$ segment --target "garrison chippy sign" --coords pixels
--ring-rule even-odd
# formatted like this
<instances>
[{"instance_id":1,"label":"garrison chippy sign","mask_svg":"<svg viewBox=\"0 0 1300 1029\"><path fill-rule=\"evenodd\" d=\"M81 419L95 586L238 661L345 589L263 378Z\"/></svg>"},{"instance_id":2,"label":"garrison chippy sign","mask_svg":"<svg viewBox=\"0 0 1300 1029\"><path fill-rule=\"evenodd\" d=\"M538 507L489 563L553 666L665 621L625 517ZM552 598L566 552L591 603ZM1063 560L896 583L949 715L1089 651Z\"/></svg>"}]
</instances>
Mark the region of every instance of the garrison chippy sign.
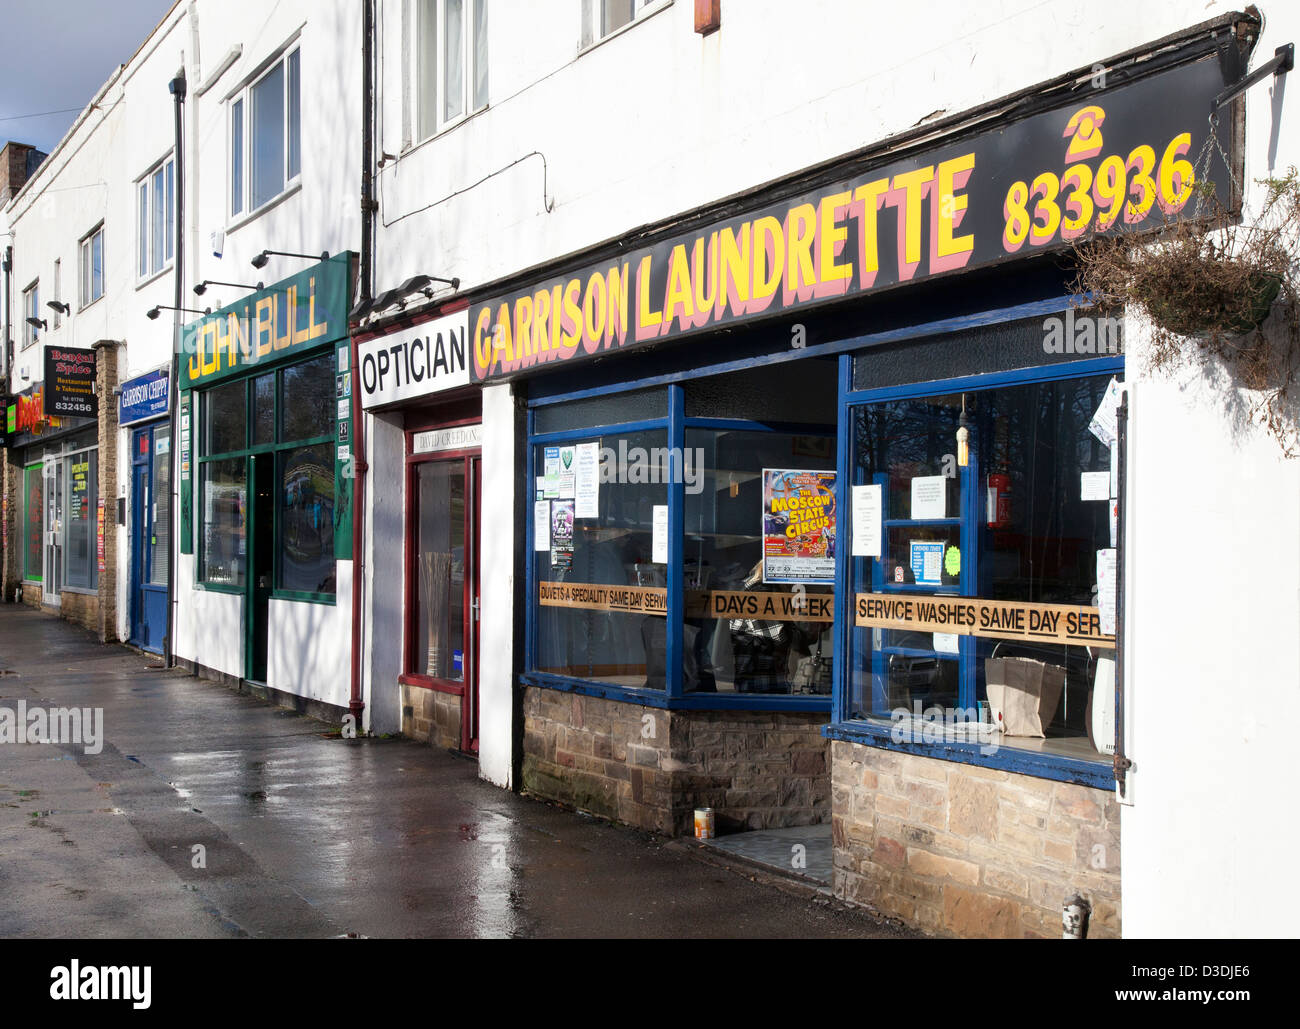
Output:
<instances>
[{"instance_id":1,"label":"garrison chippy sign","mask_svg":"<svg viewBox=\"0 0 1300 1029\"><path fill-rule=\"evenodd\" d=\"M512 376L557 362L578 361L711 328L803 309L839 298L1062 248L1080 235L1155 228L1167 217L1187 216L1197 176L1208 177L1226 207L1230 177L1216 146L1209 166L1193 167L1208 138L1210 101L1224 85L1218 62L1211 56L1108 89L1085 89L1062 106L1008 122L971 138L873 167L858 175L544 281L532 287L481 302L471 307L472 379L477 382ZM1231 119L1225 116L1221 132L1226 138Z\"/></svg>"}]
</instances>

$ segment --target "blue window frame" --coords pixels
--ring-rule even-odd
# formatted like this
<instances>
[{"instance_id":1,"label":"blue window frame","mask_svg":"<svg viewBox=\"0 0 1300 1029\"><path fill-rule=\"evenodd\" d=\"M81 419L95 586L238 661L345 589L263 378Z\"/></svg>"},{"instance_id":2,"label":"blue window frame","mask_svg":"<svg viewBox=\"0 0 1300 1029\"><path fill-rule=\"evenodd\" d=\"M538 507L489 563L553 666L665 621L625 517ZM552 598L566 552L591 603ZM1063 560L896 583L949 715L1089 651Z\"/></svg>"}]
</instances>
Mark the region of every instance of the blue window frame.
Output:
<instances>
[{"instance_id":1,"label":"blue window frame","mask_svg":"<svg viewBox=\"0 0 1300 1029\"><path fill-rule=\"evenodd\" d=\"M840 359L839 504L848 513L852 485L881 485L882 501L880 557L854 557L846 546L836 556L835 706L827 737L1104 788L1113 785L1110 759L1088 745L1083 722L1089 675L1095 676L1100 649L959 635L941 644L931 633L853 625L856 592L919 598L941 596L1086 605L1090 601L1081 574L1096 547L1105 547L1108 503L1088 512L1078 495L1081 454L1100 445L1085 433L1093 406L1111 376L1123 379L1123 355L1080 356L1018 369L1012 356L1016 333L1041 351L1043 310L1034 310L1030 321L1015 320L1029 311L1022 307L950 329L975 333L975 347L954 347L952 336L936 338L928 353L924 342L905 353L907 369L896 374L890 353L864 350L858 356L881 358L870 364L845 353ZM1065 674L1064 718L1058 706L1046 741L1027 746L1011 737L918 735L895 732L894 710L913 706L919 690L921 706L975 713L987 699L986 660L1001 653L1059 663ZM997 519L983 488L989 473L1007 471L1007 412L1018 406L1034 414L1033 431L1039 431L1044 412L1067 406L1076 432L1069 439L1033 439L1033 453L1047 449L1048 458L1020 457L1039 471L1050 467L1055 481L1019 486L1039 498L1054 489L1048 500L1054 528L1021 529L1030 547L1051 534L1057 550L1076 546L1077 552L1051 575L1008 574L1005 568L1013 532L993 533ZM944 446L955 451L959 421L972 436L968 464L948 468L943 507L914 518L905 489L900 491L897 468L939 479ZM953 566L934 570L932 579L910 566L932 538L941 552L956 548ZM1012 369L951 376L947 372L977 369L985 361ZM926 368L939 370L929 381L905 381L927 377ZM889 447L900 451L890 466Z\"/></svg>"}]
</instances>

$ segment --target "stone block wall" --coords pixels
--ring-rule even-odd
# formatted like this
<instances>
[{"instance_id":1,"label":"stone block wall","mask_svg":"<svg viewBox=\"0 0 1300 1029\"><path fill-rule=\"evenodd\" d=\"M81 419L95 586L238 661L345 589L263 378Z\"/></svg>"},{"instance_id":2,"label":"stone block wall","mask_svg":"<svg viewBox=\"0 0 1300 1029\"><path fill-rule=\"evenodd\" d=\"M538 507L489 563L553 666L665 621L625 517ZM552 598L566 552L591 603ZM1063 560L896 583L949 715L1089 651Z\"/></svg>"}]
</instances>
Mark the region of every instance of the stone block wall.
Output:
<instances>
[{"instance_id":1,"label":"stone block wall","mask_svg":"<svg viewBox=\"0 0 1300 1029\"><path fill-rule=\"evenodd\" d=\"M445 749L459 750L461 744L461 722L462 700L460 696L424 687L401 684L400 688L402 717L401 730L403 735Z\"/></svg>"},{"instance_id":2,"label":"stone block wall","mask_svg":"<svg viewBox=\"0 0 1300 1029\"><path fill-rule=\"evenodd\" d=\"M827 763L829 742L820 735L827 715L801 712L672 711L535 687L525 687L523 785L528 792L648 830L676 836L692 834L695 807L714 807L718 832L814 824L830 818L830 781Z\"/></svg>"},{"instance_id":3,"label":"stone block wall","mask_svg":"<svg viewBox=\"0 0 1300 1029\"><path fill-rule=\"evenodd\" d=\"M103 535L104 553L104 566L98 573L98 599L92 623L82 623L97 633L101 642L118 641L118 565L117 556L119 529L116 519L116 501L119 486L118 465L119 412L117 398L113 393L120 381L118 368L120 344L112 340L100 340L94 346L97 353L96 368L98 401L98 501L104 505Z\"/></svg>"},{"instance_id":4,"label":"stone block wall","mask_svg":"<svg viewBox=\"0 0 1300 1029\"><path fill-rule=\"evenodd\" d=\"M98 633L100 629L100 597L90 594L62 591L60 595L60 615L71 622ZM100 634L100 641L104 642L104 637Z\"/></svg>"},{"instance_id":5,"label":"stone block wall","mask_svg":"<svg viewBox=\"0 0 1300 1029\"><path fill-rule=\"evenodd\" d=\"M1060 937L1062 903L1076 891L1092 903L1089 938L1120 936L1120 814L1112 792L840 741L832 742L833 844L834 848L833 893L843 900L865 904L935 935L961 937Z\"/></svg>"}]
</instances>

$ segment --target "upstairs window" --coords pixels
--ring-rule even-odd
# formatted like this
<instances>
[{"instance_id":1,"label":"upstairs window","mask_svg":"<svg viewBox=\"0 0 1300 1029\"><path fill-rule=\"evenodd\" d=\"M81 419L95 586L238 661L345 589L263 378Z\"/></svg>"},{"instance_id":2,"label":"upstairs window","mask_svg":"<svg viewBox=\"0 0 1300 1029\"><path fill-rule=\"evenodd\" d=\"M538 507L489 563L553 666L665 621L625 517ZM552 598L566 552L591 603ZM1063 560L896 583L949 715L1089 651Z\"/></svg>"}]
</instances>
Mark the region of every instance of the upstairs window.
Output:
<instances>
[{"instance_id":1,"label":"upstairs window","mask_svg":"<svg viewBox=\"0 0 1300 1029\"><path fill-rule=\"evenodd\" d=\"M666 0L582 0L581 48L591 46L639 18L667 6Z\"/></svg>"},{"instance_id":2,"label":"upstairs window","mask_svg":"<svg viewBox=\"0 0 1300 1029\"><path fill-rule=\"evenodd\" d=\"M416 101L418 137L422 140L469 114L486 107L488 100L488 0L420 0L417 14Z\"/></svg>"},{"instance_id":3,"label":"upstairs window","mask_svg":"<svg viewBox=\"0 0 1300 1029\"><path fill-rule=\"evenodd\" d=\"M24 322L22 328L22 346L25 348L35 343L37 339L38 328L30 323L29 319L39 318L39 282L34 282L23 294L23 300Z\"/></svg>"},{"instance_id":4,"label":"upstairs window","mask_svg":"<svg viewBox=\"0 0 1300 1029\"><path fill-rule=\"evenodd\" d=\"M301 171L300 49L296 47L233 97L230 106L230 212L232 217L256 210L283 193L299 179Z\"/></svg>"},{"instance_id":5,"label":"upstairs window","mask_svg":"<svg viewBox=\"0 0 1300 1029\"><path fill-rule=\"evenodd\" d=\"M79 252L79 306L84 307L99 299L104 293L103 239L104 233L102 224L80 241Z\"/></svg>"},{"instance_id":6,"label":"upstairs window","mask_svg":"<svg viewBox=\"0 0 1300 1029\"><path fill-rule=\"evenodd\" d=\"M175 224L175 158L169 157L143 176L137 183L137 277L144 278L159 272L172 262L174 254ZM101 291L102 287L102 266L101 262Z\"/></svg>"}]
</instances>

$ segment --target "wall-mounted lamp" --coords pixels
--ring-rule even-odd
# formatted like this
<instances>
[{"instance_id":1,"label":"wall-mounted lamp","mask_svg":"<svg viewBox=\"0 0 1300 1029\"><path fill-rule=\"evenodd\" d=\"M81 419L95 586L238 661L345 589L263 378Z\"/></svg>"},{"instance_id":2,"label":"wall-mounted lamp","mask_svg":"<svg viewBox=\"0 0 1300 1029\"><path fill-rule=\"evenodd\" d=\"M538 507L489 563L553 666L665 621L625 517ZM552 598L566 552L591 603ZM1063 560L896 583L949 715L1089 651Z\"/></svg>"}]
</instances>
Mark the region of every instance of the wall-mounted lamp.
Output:
<instances>
[{"instance_id":1,"label":"wall-mounted lamp","mask_svg":"<svg viewBox=\"0 0 1300 1029\"><path fill-rule=\"evenodd\" d=\"M159 316L161 310L169 310L206 315L211 314L211 308L208 307L202 310L179 307L175 307L170 305L157 305L146 311L146 317L150 320L156 320Z\"/></svg>"},{"instance_id":2,"label":"wall-mounted lamp","mask_svg":"<svg viewBox=\"0 0 1300 1029\"><path fill-rule=\"evenodd\" d=\"M71 310L70 305L64 302L51 300L47 302L47 307L63 315L69 315Z\"/></svg>"},{"instance_id":3,"label":"wall-mounted lamp","mask_svg":"<svg viewBox=\"0 0 1300 1029\"><path fill-rule=\"evenodd\" d=\"M327 261L330 255L328 251L322 251L319 255L280 251L267 249L251 259L251 264L258 269L264 268L269 262L269 255L296 257L314 261Z\"/></svg>"},{"instance_id":4,"label":"wall-mounted lamp","mask_svg":"<svg viewBox=\"0 0 1300 1029\"><path fill-rule=\"evenodd\" d=\"M449 279L430 275L418 274L405 281L397 288L397 292L403 296L417 292L421 293L427 298L432 297L433 290L429 283L440 282L450 285L453 291L459 289L460 281L457 276Z\"/></svg>"},{"instance_id":5,"label":"wall-mounted lamp","mask_svg":"<svg viewBox=\"0 0 1300 1029\"><path fill-rule=\"evenodd\" d=\"M197 295L203 295L209 285L219 285L242 289L255 290L262 290L264 287L264 283L260 281L254 286L245 284L240 284L206 279L193 287L193 292Z\"/></svg>"},{"instance_id":6,"label":"wall-mounted lamp","mask_svg":"<svg viewBox=\"0 0 1300 1029\"><path fill-rule=\"evenodd\" d=\"M34 328L38 328L44 331L48 331L47 320L33 317L26 318L26 322Z\"/></svg>"}]
</instances>

